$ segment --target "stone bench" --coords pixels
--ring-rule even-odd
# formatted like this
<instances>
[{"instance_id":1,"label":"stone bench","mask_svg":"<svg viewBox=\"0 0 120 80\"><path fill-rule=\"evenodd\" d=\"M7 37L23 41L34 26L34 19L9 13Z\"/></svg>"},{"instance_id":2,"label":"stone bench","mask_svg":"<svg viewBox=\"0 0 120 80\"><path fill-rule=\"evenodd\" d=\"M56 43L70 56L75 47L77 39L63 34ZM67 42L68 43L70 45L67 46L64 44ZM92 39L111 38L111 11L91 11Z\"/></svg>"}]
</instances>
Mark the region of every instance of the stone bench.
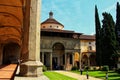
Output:
<instances>
[{"instance_id":1,"label":"stone bench","mask_svg":"<svg viewBox=\"0 0 120 80\"><path fill-rule=\"evenodd\" d=\"M0 68L0 80L14 80L14 78L18 65L16 64L11 64L7 65L1 65Z\"/></svg>"}]
</instances>

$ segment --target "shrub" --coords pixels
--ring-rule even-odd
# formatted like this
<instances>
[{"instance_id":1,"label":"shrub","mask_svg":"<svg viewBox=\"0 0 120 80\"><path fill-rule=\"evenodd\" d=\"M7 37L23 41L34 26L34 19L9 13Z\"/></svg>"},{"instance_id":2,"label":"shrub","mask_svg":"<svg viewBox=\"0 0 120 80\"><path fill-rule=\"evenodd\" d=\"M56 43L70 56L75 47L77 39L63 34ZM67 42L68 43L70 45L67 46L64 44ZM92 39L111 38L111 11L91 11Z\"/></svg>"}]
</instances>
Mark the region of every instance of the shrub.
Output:
<instances>
[{"instance_id":1,"label":"shrub","mask_svg":"<svg viewBox=\"0 0 120 80\"><path fill-rule=\"evenodd\" d=\"M91 68L87 66L86 65L84 69L87 70L89 70Z\"/></svg>"},{"instance_id":2,"label":"shrub","mask_svg":"<svg viewBox=\"0 0 120 80\"><path fill-rule=\"evenodd\" d=\"M79 68L77 66L73 66L71 70L79 70Z\"/></svg>"},{"instance_id":3,"label":"shrub","mask_svg":"<svg viewBox=\"0 0 120 80\"><path fill-rule=\"evenodd\" d=\"M47 71L47 68L44 64L43 67L43 72Z\"/></svg>"},{"instance_id":4,"label":"shrub","mask_svg":"<svg viewBox=\"0 0 120 80\"><path fill-rule=\"evenodd\" d=\"M104 67L103 65L102 71L109 71L109 66L105 65Z\"/></svg>"},{"instance_id":5,"label":"shrub","mask_svg":"<svg viewBox=\"0 0 120 80\"><path fill-rule=\"evenodd\" d=\"M117 74L118 72L120 75L120 68L118 68L117 70Z\"/></svg>"}]
</instances>

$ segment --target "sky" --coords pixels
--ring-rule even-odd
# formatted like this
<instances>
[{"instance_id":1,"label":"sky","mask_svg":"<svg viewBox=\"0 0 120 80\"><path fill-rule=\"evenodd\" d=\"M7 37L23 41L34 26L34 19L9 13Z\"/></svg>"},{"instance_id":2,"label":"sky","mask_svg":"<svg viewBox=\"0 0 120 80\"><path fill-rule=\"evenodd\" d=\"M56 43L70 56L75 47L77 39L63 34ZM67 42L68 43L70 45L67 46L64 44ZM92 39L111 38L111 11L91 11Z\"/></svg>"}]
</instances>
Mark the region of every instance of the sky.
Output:
<instances>
[{"instance_id":1,"label":"sky","mask_svg":"<svg viewBox=\"0 0 120 80\"><path fill-rule=\"evenodd\" d=\"M118 1L120 4L120 0L42 0L42 4L41 17L41 22L42 22L49 18L49 12L52 11L53 13L53 15L54 19L55 19L64 25L64 30L69 30L74 31L80 33L82 33L86 35L91 35L95 34L95 5L97 5L100 21L102 21L103 17L102 14L103 12L107 12L111 14L113 17L114 21L116 21L116 5Z\"/></svg>"}]
</instances>

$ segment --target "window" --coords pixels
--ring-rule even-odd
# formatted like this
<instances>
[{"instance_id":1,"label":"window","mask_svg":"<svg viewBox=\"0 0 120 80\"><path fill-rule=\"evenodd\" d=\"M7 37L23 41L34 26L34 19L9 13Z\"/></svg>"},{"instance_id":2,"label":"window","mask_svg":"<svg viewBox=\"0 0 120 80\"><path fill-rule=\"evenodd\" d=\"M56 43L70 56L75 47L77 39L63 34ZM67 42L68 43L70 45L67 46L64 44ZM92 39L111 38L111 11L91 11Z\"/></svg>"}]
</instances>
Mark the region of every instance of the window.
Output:
<instances>
[{"instance_id":1,"label":"window","mask_svg":"<svg viewBox=\"0 0 120 80\"><path fill-rule=\"evenodd\" d=\"M45 28L45 26L42 27Z\"/></svg>"},{"instance_id":2,"label":"window","mask_svg":"<svg viewBox=\"0 0 120 80\"><path fill-rule=\"evenodd\" d=\"M88 43L91 44L91 42Z\"/></svg>"},{"instance_id":3,"label":"window","mask_svg":"<svg viewBox=\"0 0 120 80\"><path fill-rule=\"evenodd\" d=\"M88 50L92 50L92 46L89 46Z\"/></svg>"},{"instance_id":4,"label":"window","mask_svg":"<svg viewBox=\"0 0 120 80\"><path fill-rule=\"evenodd\" d=\"M51 24L50 27L51 28L52 28Z\"/></svg>"}]
</instances>

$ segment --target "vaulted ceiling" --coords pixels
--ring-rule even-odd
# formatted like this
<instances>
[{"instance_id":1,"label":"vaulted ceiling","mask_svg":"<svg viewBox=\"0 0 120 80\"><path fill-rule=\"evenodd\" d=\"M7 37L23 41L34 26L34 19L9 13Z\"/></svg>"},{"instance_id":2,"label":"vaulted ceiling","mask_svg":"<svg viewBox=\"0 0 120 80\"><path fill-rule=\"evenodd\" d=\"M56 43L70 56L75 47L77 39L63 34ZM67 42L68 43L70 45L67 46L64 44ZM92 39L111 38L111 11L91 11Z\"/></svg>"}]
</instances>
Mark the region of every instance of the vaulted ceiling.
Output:
<instances>
[{"instance_id":1,"label":"vaulted ceiling","mask_svg":"<svg viewBox=\"0 0 120 80\"><path fill-rule=\"evenodd\" d=\"M23 0L0 0L0 43L4 43L2 44L11 42L18 43L20 46L21 44L22 33L23 21L23 10L22 12L23 6L22 8L23 4Z\"/></svg>"}]
</instances>

